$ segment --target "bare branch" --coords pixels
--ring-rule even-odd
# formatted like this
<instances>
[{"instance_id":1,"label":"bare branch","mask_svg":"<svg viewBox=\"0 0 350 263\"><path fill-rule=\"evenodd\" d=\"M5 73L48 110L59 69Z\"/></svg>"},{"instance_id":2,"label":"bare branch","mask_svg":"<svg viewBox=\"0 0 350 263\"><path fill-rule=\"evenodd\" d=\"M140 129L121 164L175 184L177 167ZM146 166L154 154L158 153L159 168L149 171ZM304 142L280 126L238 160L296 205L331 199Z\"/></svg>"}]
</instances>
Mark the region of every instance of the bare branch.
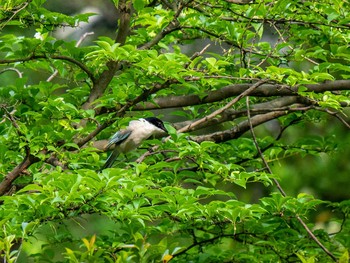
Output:
<instances>
[{"instance_id":1,"label":"bare branch","mask_svg":"<svg viewBox=\"0 0 350 263\"><path fill-rule=\"evenodd\" d=\"M14 68L8 68L1 70L0 73L1 74L7 71L15 71L20 79L21 78L23 77L22 72L21 73L18 69Z\"/></svg>"},{"instance_id":2,"label":"bare branch","mask_svg":"<svg viewBox=\"0 0 350 263\"><path fill-rule=\"evenodd\" d=\"M318 110L321 110L326 112L332 116L334 116L340 121L349 129L350 129L350 125L348 121L346 119L345 120L343 116L341 116L341 113L335 111L335 112L332 111L328 109L319 109L318 107Z\"/></svg>"},{"instance_id":3,"label":"bare branch","mask_svg":"<svg viewBox=\"0 0 350 263\"><path fill-rule=\"evenodd\" d=\"M192 61L196 58L204 54L205 51L209 48L211 44L207 44L201 51L196 52L191 56L190 60Z\"/></svg>"},{"instance_id":4,"label":"bare branch","mask_svg":"<svg viewBox=\"0 0 350 263\"><path fill-rule=\"evenodd\" d=\"M276 31L278 34L280 38L284 43L288 44L288 46L287 46L290 50L294 51L294 49L285 39L283 35L276 26L275 23L271 23L273 27ZM301 57L302 57L311 63L318 66L319 64L319 63L315 61L310 58L309 58L302 54Z\"/></svg>"}]
</instances>

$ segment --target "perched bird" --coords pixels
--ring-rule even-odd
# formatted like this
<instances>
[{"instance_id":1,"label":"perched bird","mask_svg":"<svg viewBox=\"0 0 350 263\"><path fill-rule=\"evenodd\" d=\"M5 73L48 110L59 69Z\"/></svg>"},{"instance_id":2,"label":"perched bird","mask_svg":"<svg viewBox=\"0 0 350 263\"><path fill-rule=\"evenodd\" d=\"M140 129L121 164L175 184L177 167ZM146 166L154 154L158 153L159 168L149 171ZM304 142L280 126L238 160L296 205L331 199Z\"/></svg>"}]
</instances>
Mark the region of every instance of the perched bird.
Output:
<instances>
[{"instance_id":1,"label":"perched bird","mask_svg":"<svg viewBox=\"0 0 350 263\"><path fill-rule=\"evenodd\" d=\"M150 117L146 118L142 118L135 120L130 121L128 127L115 133L111 138L108 143L106 147L107 149L114 145L115 147L112 152L107 159L106 162L102 168L103 169L111 167L116 159L120 153L124 154L131 151L135 149L145 140L154 135L168 132L164 126L163 122L159 119L155 117Z\"/></svg>"}]
</instances>

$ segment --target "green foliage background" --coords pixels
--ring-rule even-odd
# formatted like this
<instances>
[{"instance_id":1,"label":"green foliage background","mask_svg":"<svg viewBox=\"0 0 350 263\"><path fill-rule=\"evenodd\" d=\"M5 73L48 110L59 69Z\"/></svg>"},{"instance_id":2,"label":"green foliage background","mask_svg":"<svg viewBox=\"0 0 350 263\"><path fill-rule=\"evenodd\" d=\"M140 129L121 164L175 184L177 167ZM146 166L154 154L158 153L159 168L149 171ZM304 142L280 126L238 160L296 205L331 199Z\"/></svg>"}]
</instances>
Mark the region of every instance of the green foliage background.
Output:
<instances>
[{"instance_id":1,"label":"green foliage background","mask_svg":"<svg viewBox=\"0 0 350 263\"><path fill-rule=\"evenodd\" d=\"M349 146L349 118L350 5L345 1L256 1L122 0L111 3L88 1L79 4L93 5L108 13L102 18L103 30L96 24L94 35L84 31L74 39L62 38L62 31L82 26L84 21L93 26L94 13L71 14L69 8L80 10L81 6L71 2L62 10L48 0L23 0L1 2L0 17L0 176L0 255L4 262L312 262L348 262L350 242ZM153 139L146 142L141 148L118 161L113 168L99 171L107 156L104 147L107 139L117 130L126 126L131 119L155 115L165 120L169 133L167 140Z\"/></svg>"}]
</instances>

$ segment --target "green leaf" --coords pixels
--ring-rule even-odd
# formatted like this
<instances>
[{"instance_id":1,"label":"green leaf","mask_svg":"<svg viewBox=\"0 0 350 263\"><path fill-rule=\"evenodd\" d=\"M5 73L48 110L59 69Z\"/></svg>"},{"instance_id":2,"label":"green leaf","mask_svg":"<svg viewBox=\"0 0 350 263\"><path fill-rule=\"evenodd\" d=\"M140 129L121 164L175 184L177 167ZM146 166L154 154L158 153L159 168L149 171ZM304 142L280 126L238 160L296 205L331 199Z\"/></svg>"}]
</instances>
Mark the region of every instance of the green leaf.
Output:
<instances>
[{"instance_id":1,"label":"green leaf","mask_svg":"<svg viewBox=\"0 0 350 263\"><path fill-rule=\"evenodd\" d=\"M145 5L144 0L133 0L133 6L137 11L141 11L144 7Z\"/></svg>"}]
</instances>

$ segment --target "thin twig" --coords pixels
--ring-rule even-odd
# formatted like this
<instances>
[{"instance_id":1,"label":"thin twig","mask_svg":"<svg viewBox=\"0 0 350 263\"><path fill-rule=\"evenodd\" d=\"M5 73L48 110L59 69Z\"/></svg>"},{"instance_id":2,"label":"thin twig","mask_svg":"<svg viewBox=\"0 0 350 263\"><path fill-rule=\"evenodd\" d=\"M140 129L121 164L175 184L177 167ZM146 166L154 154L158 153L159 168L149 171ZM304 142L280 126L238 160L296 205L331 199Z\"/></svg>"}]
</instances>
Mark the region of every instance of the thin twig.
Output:
<instances>
[{"instance_id":1,"label":"thin twig","mask_svg":"<svg viewBox=\"0 0 350 263\"><path fill-rule=\"evenodd\" d=\"M11 59L2 59L0 60L0 64L7 64L19 62L25 62L37 59L54 59L67 61L77 66L87 74L90 79L94 82L95 82L95 78L93 74L86 65L79 61L71 57L62 55L55 55L37 54L33 54L27 57Z\"/></svg>"},{"instance_id":2,"label":"thin twig","mask_svg":"<svg viewBox=\"0 0 350 263\"><path fill-rule=\"evenodd\" d=\"M268 172L268 173L272 174L272 171L268 163L264 157L259 145L258 144L250 118L249 101L249 97L246 97L246 104L248 121L250 126L250 130L252 135L253 141L261 159L263 161L264 165ZM308 234L315 242L327 255L331 257L333 261L337 262L337 258L324 246L312 232L308 226L306 224L301 218L299 215L295 215L297 219L306 231ZM279 183L277 179L273 178L272 179L273 181L283 197L287 196L285 192Z\"/></svg>"},{"instance_id":3,"label":"thin twig","mask_svg":"<svg viewBox=\"0 0 350 263\"><path fill-rule=\"evenodd\" d=\"M84 41L86 37L94 34L94 32L88 32L86 33L80 37L80 38L77 42L75 46L75 47L79 47L83 41ZM58 75L58 71L56 68L53 73L48 77L46 81L49 82L50 82Z\"/></svg>"},{"instance_id":4,"label":"thin twig","mask_svg":"<svg viewBox=\"0 0 350 263\"><path fill-rule=\"evenodd\" d=\"M16 15L21 11L28 6L29 2L28 0L28 2L24 2L22 7L18 8L16 11L15 10L12 16L5 22L4 23L0 28L1 31Z\"/></svg>"},{"instance_id":5,"label":"thin twig","mask_svg":"<svg viewBox=\"0 0 350 263\"><path fill-rule=\"evenodd\" d=\"M350 129L350 125L338 112L334 112L328 109L323 110L332 116L334 116L340 121L348 128Z\"/></svg>"},{"instance_id":6,"label":"thin twig","mask_svg":"<svg viewBox=\"0 0 350 263\"><path fill-rule=\"evenodd\" d=\"M196 52L191 56L190 60L194 60L196 57L200 56L209 48L211 44L207 44L201 51L197 52Z\"/></svg>"},{"instance_id":7,"label":"thin twig","mask_svg":"<svg viewBox=\"0 0 350 263\"><path fill-rule=\"evenodd\" d=\"M282 34L276 26L275 23L270 23L276 31L280 37L280 39L285 43L289 45L287 47L292 51L296 50L290 45L288 43L284 38L283 34ZM301 55L301 57L302 57L311 63L315 65L319 65L320 64L315 61L309 58L304 55Z\"/></svg>"},{"instance_id":8,"label":"thin twig","mask_svg":"<svg viewBox=\"0 0 350 263\"><path fill-rule=\"evenodd\" d=\"M19 78L22 78L23 77L22 72L21 73L18 69L14 68L8 68L1 70L0 73L1 74L7 71L14 71L18 74Z\"/></svg>"}]
</instances>

